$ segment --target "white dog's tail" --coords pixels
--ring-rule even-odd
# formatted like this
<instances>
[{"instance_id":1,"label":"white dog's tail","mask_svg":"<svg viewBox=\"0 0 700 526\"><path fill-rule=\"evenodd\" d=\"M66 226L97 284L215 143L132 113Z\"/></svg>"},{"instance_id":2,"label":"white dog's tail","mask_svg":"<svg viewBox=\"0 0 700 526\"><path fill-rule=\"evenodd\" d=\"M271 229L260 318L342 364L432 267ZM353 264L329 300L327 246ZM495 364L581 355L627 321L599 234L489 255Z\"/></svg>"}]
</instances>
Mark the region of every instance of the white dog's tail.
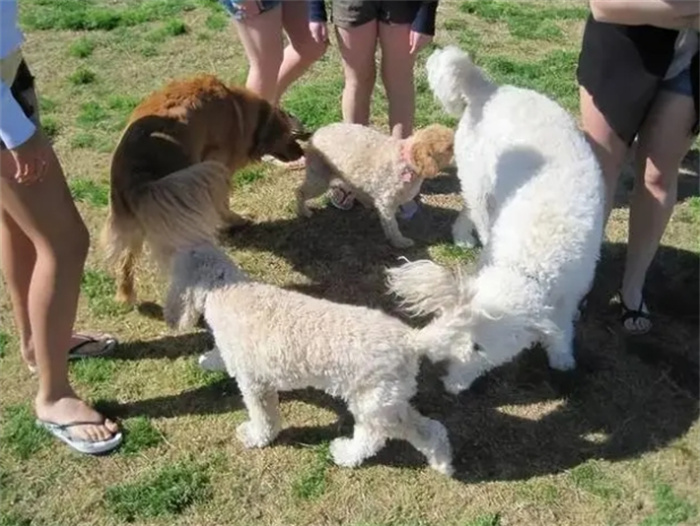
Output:
<instances>
[{"instance_id":1,"label":"white dog's tail","mask_svg":"<svg viewBox=\"0 0 700 526\"><path fill-rule=\"evenodd\" d=\"M429 260L419 260L414 262L410 262L398 267L386 269L388 290L401 299L400 306L403 310L413 315L418 316L433 314L441 314L453 310L456 306L467 302L470 291L471 278L460 268L454 270L437 264Z\"/></svg>"},{"instance_id":2,"label":"white dog's tail","mask_svg":"<svg viewBox=\"0 0 700 526\"><path fill-rule=\"evenodd\" d=\"M461 117L468 104L482 105L496 89L496 85L487 77L481 69L474 64L468 54L455 46L448 46L443 49L434 51L426 63L429 84L436 98L440 101L446 112L455 117Z\"/></svg>"}]
</instances>

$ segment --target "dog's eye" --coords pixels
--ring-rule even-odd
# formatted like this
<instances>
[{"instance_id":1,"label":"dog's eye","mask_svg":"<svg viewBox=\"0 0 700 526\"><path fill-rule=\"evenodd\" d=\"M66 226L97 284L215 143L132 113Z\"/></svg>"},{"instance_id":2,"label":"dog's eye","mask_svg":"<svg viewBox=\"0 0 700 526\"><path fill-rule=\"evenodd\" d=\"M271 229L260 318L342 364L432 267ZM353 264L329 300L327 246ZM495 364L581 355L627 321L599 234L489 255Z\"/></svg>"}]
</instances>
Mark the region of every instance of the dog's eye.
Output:
<instances>
[{"instance_id":1,"label":"dog's eye","mask_svg":"<svg viewBox=\"0 0 700 526\"><path fill-rule=\"evenodd\" d=\"M472 348L473 352L475 352L479 353L483 351L482 347L477 343L473 343Z\"/></svg>"}]
</instances>

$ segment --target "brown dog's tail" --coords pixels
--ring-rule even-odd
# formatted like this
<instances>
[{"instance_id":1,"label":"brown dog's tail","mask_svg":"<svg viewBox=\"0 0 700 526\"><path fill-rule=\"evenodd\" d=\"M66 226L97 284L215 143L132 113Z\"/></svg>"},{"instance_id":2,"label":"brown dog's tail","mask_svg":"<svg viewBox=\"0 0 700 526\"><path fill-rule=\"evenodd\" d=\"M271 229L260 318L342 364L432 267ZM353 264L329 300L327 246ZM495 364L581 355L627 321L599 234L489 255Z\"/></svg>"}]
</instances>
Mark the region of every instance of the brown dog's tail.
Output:
<instances>
[{"instance_id":1,"label":"brown dog's tail","mask_svg":"<svg viewBox=\"0 0 700 526\"><path fill-rule=\"evenodd\" d=\"M228 213L229 171L225 165L212 161L205 161L175 172L163 178L137 186L123 197L127 204L129 213L115 213L115 201L102 234L102 241L109 262L114 265L127 252L132 250L131 243L136 235L148 243L157 261L162 264L178 249L202 242L214 240ZM120 208L126 212L125 207Z\"/></svg>"}]
</instances>

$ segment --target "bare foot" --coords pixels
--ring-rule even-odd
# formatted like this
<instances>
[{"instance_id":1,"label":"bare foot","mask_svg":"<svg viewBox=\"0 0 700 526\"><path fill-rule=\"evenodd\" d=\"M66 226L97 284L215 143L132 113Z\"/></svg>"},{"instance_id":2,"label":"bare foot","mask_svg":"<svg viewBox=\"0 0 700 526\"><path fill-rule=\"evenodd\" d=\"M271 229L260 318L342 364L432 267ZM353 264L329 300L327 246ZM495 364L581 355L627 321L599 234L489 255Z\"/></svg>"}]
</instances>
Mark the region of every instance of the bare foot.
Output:
<instances>
[{"instance_id":1,"label":"bare foot","mask_svg":"<svg viewBox=\"0 0 700 526\"><path fill-rule=\"evenodd\" d=\"M54 400L43 400L38 396L35 402L35 409L37 417L41 420L60 425L70 424L74 422L95 422L95 424L78 425L70 427L70 433L72 437L93 442L109 440L119 429L116 423L104 417L78 397L75 393L70 393L65 396Z\"/></svg>"}]
</instances>

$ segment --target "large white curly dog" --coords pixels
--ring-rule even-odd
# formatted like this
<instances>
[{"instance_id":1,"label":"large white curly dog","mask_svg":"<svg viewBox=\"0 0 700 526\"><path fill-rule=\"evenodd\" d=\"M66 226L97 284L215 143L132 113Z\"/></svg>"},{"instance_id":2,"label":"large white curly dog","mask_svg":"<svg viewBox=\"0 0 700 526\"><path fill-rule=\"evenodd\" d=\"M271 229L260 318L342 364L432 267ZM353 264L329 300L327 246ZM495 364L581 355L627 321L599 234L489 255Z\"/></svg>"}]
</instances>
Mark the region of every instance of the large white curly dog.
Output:
<instances>
[{"instance_id":1,"label":"large white curly dog","mask_svg":"<svg viewBox=\"0 0 700 526\"><path fill-rule=\"evenodd\" d=\"M377 453L390 438L407 440L426 456L431 467L445 474L451 474L451 448L445 427L439 422L423 416L409 404L415 393L420 355L427 355L433 359L443 359L451 354L450 347L463 338L462 317L447 315L419 331L378 310L339 304L251 280L216 246L205 244L178 252L174 258L172 280L164 309L166 323L184 329L194 325L202 312L211 329L229 374L236 379L250 418L238 427L237 435L246 447L263 447L275 440L281 425L277 391L313 387L345 400L355 419L354 437L333 439L330 450L336 464L353 468Z\"/></svg>"},{"instance_id":2,"label":"large white curly dog","mask_svg":"<svg viewBox=\"0 0 700 526\"><path fill-rule=\"evenodd\" d=\"M497 86L456 46L433 52L427 62L429 85L448 112L461 117L455 137L455 154L465 206L454 226L455 242L472 246L474 226L483 246L475 276L457 275L430 262L416 262L391 271L393 289L420 313L437 312L461 302L469 308L468 331L477 351L470 353L467 360L454 359L445 383L453 393L468 388L473 380L489 369L511 360L522 350L538 342L544 343L551 367L562 370L574 368L573 325L578 305L591 286L602 242L604 190L601 172L592 150L571 116L555 102L533 91L512 86Z\"/></svg>"}]
</instances>

